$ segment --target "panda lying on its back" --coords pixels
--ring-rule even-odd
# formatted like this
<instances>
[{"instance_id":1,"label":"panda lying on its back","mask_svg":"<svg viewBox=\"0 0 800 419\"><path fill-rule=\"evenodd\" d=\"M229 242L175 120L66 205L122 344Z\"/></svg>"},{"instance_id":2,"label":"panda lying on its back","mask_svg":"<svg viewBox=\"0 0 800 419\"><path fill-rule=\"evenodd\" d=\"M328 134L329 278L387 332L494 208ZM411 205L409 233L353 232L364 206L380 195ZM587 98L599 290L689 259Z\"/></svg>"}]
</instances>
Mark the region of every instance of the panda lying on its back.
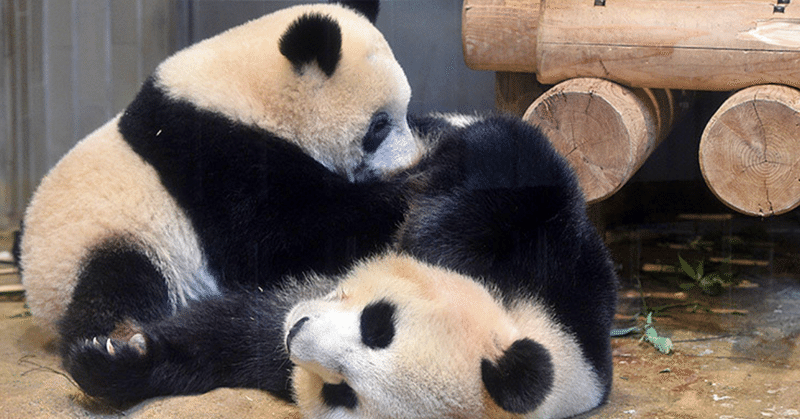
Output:
<instances>
[{"instance_id":1,"label":"panda lying on its back","mask_svg":"<svg viewBox=\"0 0 800 419\"><path fill-rule=\"evenodd\" d=\"M307 418L509 418L513 417L562 418L590 410L606 400L611 386L612 370L609 336L616 302L616 277L602 241L587 218L581 193L569 168L539 131L520 121L506 118L489 118L445 134L435 149L419 166L422 171L414 186L420 191L398 233L395 252L363 262L322 297L297 303L288 316L284 330L287 348L295 365L294 384L299 406Z\"/></svg>"}]
</instances>

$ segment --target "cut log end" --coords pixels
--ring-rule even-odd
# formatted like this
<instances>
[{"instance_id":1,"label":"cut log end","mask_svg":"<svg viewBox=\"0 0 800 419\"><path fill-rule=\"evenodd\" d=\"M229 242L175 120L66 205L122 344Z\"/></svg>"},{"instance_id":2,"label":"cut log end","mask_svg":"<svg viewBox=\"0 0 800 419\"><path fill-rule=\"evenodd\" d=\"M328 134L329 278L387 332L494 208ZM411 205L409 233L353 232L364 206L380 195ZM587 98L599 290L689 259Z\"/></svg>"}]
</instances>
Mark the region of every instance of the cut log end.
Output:
<instances>
[{"instance_id":1,"label":"cut log end","mask_svg":"<svg viewBox=\"0 0 800 419\"><path fill-rule=\"evenodd\" d=\"M785 213L800 205L800 113L800 91L789 87L777 85L762 85L744 89L731 96L711 118L702 135L699 151L699 163L706 182L714 194L724 203L735 210L749 215L765 217Z\"/></svg>"},{"instance_id":2,"label":"cut log end","mask_svg":"<svg viewBox=\"0 0 800 419\"><path fill-rule=\"evenodd\" d=\"M655 101L646 105L641 98L649 95L638 95L626 88L604 79L571 79L561 83L544 93L528 109L523 118L534 125L538 125L553 144L556 150L566 158L576 173L588 203L597 202L610 196L625 184L655 148L669 128L668 123L660 123L674 118L656 117L653 110L657 109L660 116L672 114L673 110L662 109L668 101Z\"/></svg>"}]
</instances>

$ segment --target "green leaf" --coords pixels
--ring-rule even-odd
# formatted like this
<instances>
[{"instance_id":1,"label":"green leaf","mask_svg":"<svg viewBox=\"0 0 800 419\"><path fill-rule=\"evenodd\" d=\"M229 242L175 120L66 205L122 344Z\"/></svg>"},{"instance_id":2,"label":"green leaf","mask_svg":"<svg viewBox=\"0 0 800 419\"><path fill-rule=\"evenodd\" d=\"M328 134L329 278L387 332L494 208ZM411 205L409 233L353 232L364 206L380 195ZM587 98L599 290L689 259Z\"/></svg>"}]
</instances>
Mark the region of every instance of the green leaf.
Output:
<instances>
[{"instance_id":1,"label":"green leaf","mask_svg":"<svg viewBox=\"0 0 800 419\"><path fill-rule=\"evenodd\" d=\"M692 268L679 254L678 256L679 260L682 268L686 274L690 276L691 278L696 279L695 271Z\"/></svg>"},{"instance_id":2,"label":"green leaf","mask_svg":"<svg viewBox=\"0 0 800 419\"><path fill-rule=\"evenodd\" d=\"M718 295L723 292L722 283L718 275L716 274L712 274L702 278L698 281L698 285L700 286L704 293L714 296L714 295Z\"/></svg>"},{"instance_id":3,"label":"green leaf","mask_svg":"<svg viewBox=\"0 0 800 419\"><path fill-rule=\"evenodd\" d=\"M654 327L650 326L645 329L645 335L649 338L658 338L658 334Z\"/></svg>"},{"instance_id":4,"label":"green leaf","mask_svg":"<svg viewBox=\"0 0 800 419\"><path fill-rule=\"evenodd\" d=\"M657 350L664 354L669 354L673 348L673 344L670 338L661 337L652 342L652 343Z\"/></svg>"},{"instance_id":5,"label":"green leaf","mask_svg":"<svg viewBox=\"0 0 800 419\"><path fill-rule=\"evenodd\" d=\"M698 279L703 277L704 270L703 261L700 261L698 265L697 271L696 271Z\"/></svg>"},{"instance_id":6,"label":"green leaf","mask_svg":"<svg viewBox=\"0 0 800 419\"><path fill-rule=\"evenodd\" d=\"M694 288L696 284L692 283L683 283L678 286L685 291L688 291Z\"/></svg>"}]
</instances>

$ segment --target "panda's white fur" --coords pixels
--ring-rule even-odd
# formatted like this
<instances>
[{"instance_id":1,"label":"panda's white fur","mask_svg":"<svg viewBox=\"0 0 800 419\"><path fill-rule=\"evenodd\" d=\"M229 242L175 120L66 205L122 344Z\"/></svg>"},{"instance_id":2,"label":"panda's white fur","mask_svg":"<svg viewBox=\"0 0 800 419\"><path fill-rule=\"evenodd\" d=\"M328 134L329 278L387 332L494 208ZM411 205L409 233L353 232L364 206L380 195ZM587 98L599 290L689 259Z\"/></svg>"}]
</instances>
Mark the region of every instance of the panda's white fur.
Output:
<instances>
[{"instance_id":1,"label":"panda's white fur","mask_svg":"<svg viewBox=\"0 0 800 419\"><path fill-rule=\"evenodd\" d=\"M222 385L260 387L288 400L289 363L283 354L264 361L241 361L239 369L214 366L228 359L205 360L203 353L175 349L211 338L192 335L215 332L226 317L209 314L238 291L260 289L270 293L283 286L287 276L311 272L338 273L356 260L384 248L391 240L406 207L401 181L389 179L421 158L425 148L409 127L406 112L410 96L410 85L382 35L373 25L378 2L356 2L298 5L261 17L178 52L159 65L124 111L83 139L52 168L37 189L25 214L20 256L22 278L31 312L41 326L56 333L65 368L87 394L122 404L165 394L202 392ZM279 349L284 306L276 302L257 314L270 319L274 331L263 344ZM169 362L148 358L174 350ZM231 376L219 377L220 370L229 371Z\"/></svg>"},{"instance_id":2,"label":"panda's white fur","mask_svg":"<svg viewBox=\"0 0 800 419\"><path fill-rule=\"evenodd\" d=\"M154 74L156 85L174 99L187 101L195 106L269 132L295 143L326 167L353 180L361 162L382 173L409 166L422 152L406 123L406 108L410 98L410 85L382 35L364 16L339 5L317 4L296 6L264 16L182 50L159 65ZM117 129L119 116L80 141L43 179L27 209L21 255L27 299L33 315L44 328L54 331L70 300L81 265L92 248L112 236L124 236L141 246L166 277L174 309L191 300L217 294L217 279L207 272L205 256L187 214L164 188L155 169L133 151ZM332 17L342 28L342 55L335 72L329 77L314 65L307 65L300 76L278 50L279 39L293 21L309 12ZM360 143L375 111L387 112L395 122L391 134L374 154L367 157Z\"/></svg>"},{"instance_id":3,"label":"panda's white fur","mask_svg":"<svg viewBox=\"0 0 800 419\"><path fill-rule=\"evenodd\" d=\"M56 332L56 323L63 316L77 281L81 263L93 247L112 235L120 235L141 244L167 279L173 310L193 300L219 293L217 282L207 270L207 263L191 223L184 212L162 185L155 170L137 155L118 133L115 118L83 139L51 170L38 187L25 216L25 231L22 250L23 278L27 303L38 324L52 332Z\"/></svg>"},{"instance_id":4,"label":"panda's white fur","mask_svg":"<svg viewBox=\"0 0 800 419\"><path fill-rule=\"evenodd\" d=\"M383 110L404 123L397 125L385 143L384 152L375 157L375 165L387 169L406 167L419 156L406 122L406 111L411 93L407 80L382 34L363 17L337 5L298 5L281 10L193 46L161 64L156 71L159 82L173 97L184 99L200 107L227 115L232 119L254 125L297 142L310 155L330 169L355 177L353 170L364 157L364 151L352 142L364 135L372 115L363 110ZM298 79L290 62L282 58L277 46L282 30L304 13L318 13L330 16L342 27L342 54L337 70L329 77L316 67L308 66L306 76Z\"/></svg>"},{"instance_id":5,"label":"panda's white fur","mask_svg":"<svg viewBox=\"0 0 800 419\"><path fill-rule=\"evenodd\" d=\"M406 121L409 85L382 36L363 14L337 5L294 6L235 28L174 55L157 68L125 111L78 143L45 177L26 212L21 258L28 303L39 322L59 334L64 367L88 395L123 404L157 396L203 392L220 386L261 388L287 400L296 400L308 417L442 417L469 418L564 417L590 409L606 399L612 382L608 332L614 308L615 276L604 246L589 222L575 177L539 131L513 118L440 115ZM363 258L369 258L341 281L338 275ZM401 253L373 258L388 248Z\"/></svg>"},{"instance_id":6,"label":"panda's white fur","mask_svg":"<svg viewBox=\"0 0 800 419\"><path fill-rule=\"evenodd\" d=\"M559 325L541 302L521 294L515 301L505 301L490 284L442 268L429 265L407 256L391 253L359 264L347 275L332 293L322 298L302 302L294 307L287 317L285 329L287 333L301 318L309 318L290 341L291 359L297 366L293 380L298 402L304 417L323 418L560 418L572 416L597 406L603 399L604 389L593 369L586 361L576 340ZM553 388L545 400L531 413L515 415L500 409L486 393L481 379L479 366L482 358L495 359L513 342L524 337L534 338L553 355L555 376ZM365 306L376 301L386 301L397 306L394 344L383 350L373 350L362 345L359 330L359 316ZM338 384L344 381L358 394L358 406L354 409L328 406L321 397L323 383Z\"/></svg>"},{"instance_id":7,"label":"panda's white fur","mask_svg":"<svg viewBox=\"0 0 800 419\"><path fill-rule=\"evenodd\" d=\"M442 120L446 122L453 127L460 128L464 128L477 122L485 118L480 115L476 114L446 113L432 113L431 117Z\"/></svg>"}]
</instances>

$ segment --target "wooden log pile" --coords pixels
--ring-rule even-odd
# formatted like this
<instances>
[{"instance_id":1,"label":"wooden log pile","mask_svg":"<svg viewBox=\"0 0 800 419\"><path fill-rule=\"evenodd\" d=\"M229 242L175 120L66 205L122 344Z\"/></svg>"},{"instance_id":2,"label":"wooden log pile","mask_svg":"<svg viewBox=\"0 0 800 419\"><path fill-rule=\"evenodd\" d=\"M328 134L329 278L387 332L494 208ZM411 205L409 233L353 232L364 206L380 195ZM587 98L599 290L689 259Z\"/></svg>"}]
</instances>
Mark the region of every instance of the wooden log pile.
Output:
<instances>
[{"instance_id":1,"label":"wooden log pile","mask_svg":"<svg viewBox=\"0 0 800 419\"><path fill-rule=\"evenodd\" d=\"M539 96L525 111L523 118L542 127L576 170L588 201L599 201L612 194L628 180L670 130L679 110L675 97L682 90L735 91L711 119L702 136L699 153L700 168L710 188L720 200L735 210L751 215L764 216L784 213L800 205L800 90L800 5L787 0L769 1L716 0L646 1L623 0L464 0L462 34L465 60L470 68L498 71L498 101L507 103L512 111L520 107L518 98L508 92L507 80L527 80L520 73L535 73L540 84L556 85Z\"/></svg>"}]
</instances>

